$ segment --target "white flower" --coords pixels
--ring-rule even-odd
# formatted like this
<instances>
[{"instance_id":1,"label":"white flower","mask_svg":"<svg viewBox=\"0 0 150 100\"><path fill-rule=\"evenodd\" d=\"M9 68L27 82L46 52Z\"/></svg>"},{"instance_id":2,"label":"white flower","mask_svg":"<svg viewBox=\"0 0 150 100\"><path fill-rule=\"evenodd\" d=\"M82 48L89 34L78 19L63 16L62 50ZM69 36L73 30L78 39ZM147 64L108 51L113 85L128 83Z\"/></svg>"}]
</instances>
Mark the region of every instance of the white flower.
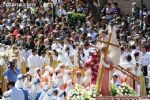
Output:
<instances>
[{"instance_id":1,"label":"white flower","mask_svg":"<svg viewBox=\"0 0 150 100\"><path fill-rule=\"evenodd\" d=\"M94 99L96 96L96 94L93 94Z\"/></svg>"}]
</instances>

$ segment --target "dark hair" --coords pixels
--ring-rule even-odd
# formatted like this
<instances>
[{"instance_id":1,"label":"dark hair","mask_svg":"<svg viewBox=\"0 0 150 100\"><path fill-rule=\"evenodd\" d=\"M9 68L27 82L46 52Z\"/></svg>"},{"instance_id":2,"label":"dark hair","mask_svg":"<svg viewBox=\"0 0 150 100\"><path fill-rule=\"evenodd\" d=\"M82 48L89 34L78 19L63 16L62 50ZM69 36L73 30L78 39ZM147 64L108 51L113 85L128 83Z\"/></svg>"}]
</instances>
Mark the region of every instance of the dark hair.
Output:
<instances>
[{"instance_id":1,"label":"dark hair","mask_svg":"<svg viewBox=\"0 0 150 100\"><path fill-rule=\"evenodd\" d=\"M10 85L14 87L15 86L15 82L11 81L9 81L7 85Z\"/></svg>"},{"instance_id":2,"label":"dark hair","mask_svg":"<svg viewBox=\"0 0 150 100\"><path fill-rule=\"evenodd\" d=\"M131 49L136 49L136 47L137 46L133 45L132 44Z\"/></svg>"},{"instance_id":3,"label":"dark hair","mask_svg":"<svg viewBox=\"0 0 150 100\"><path fill-rule=\"evenodd\" d=\"M135 52L134 54L134 58L135 57L139 56L140 53L139 52Z\"/></svg>"},{"instance_id":4,"label":"dark hair","mask_svg":"<svg viewBox=\"0 0 150 100\"><path fill-rule=\"evenodd\" d=\"M116 5L114 6L118 6L118 3L116 2L112 4Z\"/></svg>"},{"instance_id":5,"label":"dark hair","mask_svg":"<svg viewBox=\"0 0 150 100\"><path fill-rule=\"evenodd\" d=\"M70 50L70 49L67 45L66 50Z\"/></svg>"},{"instance_id":6,"label":"dark hair","mask_svg":"<svg viewBox=\"0 0 150 100\"><path fill-rule=\"evenodd\" d=\"M149 47L146 45L144 45L141 47L146 49L146 51L147 51Z\"/></svg>"},{"instance_id":7,"label":"dark hair","mask_svg":"<svg viewBox=\"0 0 150 100\"><path fill-rule=\"evenodd\" d=\"M122 46L120 47L121 51L124 51L126 49L124 48L126 47Z\"/></svg>"},{"instance_id":8,"label":"dark hair","mask_svg":"<svg viewBox=\"0 0 150 100\"><path fill-rule=\"evenodd\" d=\"M127 59L127 60L129 63L132 59L131 55L129 54L126 59Z\"/></svg>"},{"instance_id":9,"label":"dark hair","mask_svg":"<svg viewBox=\"0 0 150 100\"><path fill-rule=\"evenodd\" d=\"M56 96L58 94L58 90L54 90L53 92Z\"/></svg>"},{"instance_id":10,"label":"dark hair","mask_svg":"<svg viewBox=\"0 0 150 100\"><path fill-rule=\"evenodd\" d=\"M38 50L34 48L33 50L32 48L32 53Z\"/></svg>"}]
</instances>

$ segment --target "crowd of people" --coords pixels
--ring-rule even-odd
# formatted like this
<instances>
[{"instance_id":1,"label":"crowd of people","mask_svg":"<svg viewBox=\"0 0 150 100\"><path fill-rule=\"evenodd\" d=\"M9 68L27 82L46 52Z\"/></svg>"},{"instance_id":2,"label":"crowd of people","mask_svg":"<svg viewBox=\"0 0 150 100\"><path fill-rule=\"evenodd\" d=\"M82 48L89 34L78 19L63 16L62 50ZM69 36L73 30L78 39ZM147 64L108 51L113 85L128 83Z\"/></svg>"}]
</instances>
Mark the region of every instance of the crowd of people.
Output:
<instances>
[{"instance_id":1,"label":"crowd of people","mask_svg":"<svg viewBox=\"0 0 150 100\"><path fill-rule=\"evenodd\" d=\"M101 57L104 47L98 47L104 43L99 43L99 40L104 40L109 37L108 25L112 25L116 27L115 28L116 38L119 44L119 50L122 52L119 54L120 58L119 65L133 74L139 77L142 75L146 76L150 76L150 13L145 6L142 12L135 2L132 2L131 15L121 11L117 3L107 3L105 7L102 9L100 21L96 21L93 16L91 11L83 0L46 0L48 1L35 2L36 6L27 8L21 7L8 7L4 6L0 7L1 11L0 18L0 78L1 82L0 84L1 92L0 90L1 98L3 96L2 100L64 100L69 90L73 88L74 84L82 84L85 88L90 86L92 84L96 84L98 69L101 62L106 66L106 69L112 69L112 64L108 63L110 59L108 57L104 58L104 62L100 61ZM132 88L133 82L129 77L118 71L114 71L112 75L113 77L111 82L115 83L116 85L120 84L124 82L128 83ZM68 14L74 12L78 13L82 13L86 15L85 22L78 21L75 26L70 26L68 20ZM137 95L140 96L140 91L141 90L137 89ZM140 85L136 82L136 86Z\"/></svg>"}]
</instances>

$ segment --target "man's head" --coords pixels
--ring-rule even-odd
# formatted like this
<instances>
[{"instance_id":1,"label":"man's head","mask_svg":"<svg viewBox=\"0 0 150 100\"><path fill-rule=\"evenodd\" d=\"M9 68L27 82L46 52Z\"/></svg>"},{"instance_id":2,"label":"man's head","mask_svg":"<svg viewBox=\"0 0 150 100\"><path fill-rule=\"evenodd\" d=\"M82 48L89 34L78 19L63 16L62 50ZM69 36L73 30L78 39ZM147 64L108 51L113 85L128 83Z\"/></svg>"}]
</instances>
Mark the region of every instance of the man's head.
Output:
<instances>
[{"instance_id":1,"label":"man's head","mask_svg":"<svg viewBox=\"0 0 150 100\"><path fill-rule=\"evenodd\" d=\"M37 49L32 49L32 54L35 55L37 54Z\"/></svg>"},{"instance_id":2,"label":"man's head","mask_svg":"<svg viewBox=\"0 0 150 100\"><path fill-rule=\"evenodd\" d=\"M136 5L136 2L133 2L132 5L132 7L136 7L137 3Z\"/></svg>"},{"instance_id":3,"label":"man's head","mask_svg":"<svg viewBox=\"0 0 150 100\"><path fill-rule=\"evenodd\" d=\"M117 81L118 77L118 75L113 75L113 80L114 82Z\"/></svg>"},{"instance_id":4,"label":"man's head","mask_svg":"<svg viewBox=\"0 0 150 100\"><path fill-rule=\"evenodd\" d=\"M9 67L13 69L16 67L17 59L16 57L13 57L11 61L9 62L10 66Z\"/></svg>"},{"instance_id":5,"label":"man's head","mask_svg":"<svg viewBox=\"0 0 150 100\"><path fill-rule=\"evenodd\" d=\"M144 54L147 50L147 47L145 45L143 46L142 46L141 50Z\"/></svg>"},{"instance_id":6,"label":"man's head","mask_svg":"<svg viewBox=\"0 0 150 100\"><path fill-rule=\"evenodd\" d=\"M99 33L99 38L104 38L107 34L106 30L100 30Z\"/></svg>"},{"instance_id":7,"label":"man's head","mask_svg":"<svg viewBox=\"0 0 150 100\"><path fill-rule=\"evenodd\" d=\"M11 81L7 83L8 89L12 89L15 85L15 82Z\"/></svg>"}]
</instances>

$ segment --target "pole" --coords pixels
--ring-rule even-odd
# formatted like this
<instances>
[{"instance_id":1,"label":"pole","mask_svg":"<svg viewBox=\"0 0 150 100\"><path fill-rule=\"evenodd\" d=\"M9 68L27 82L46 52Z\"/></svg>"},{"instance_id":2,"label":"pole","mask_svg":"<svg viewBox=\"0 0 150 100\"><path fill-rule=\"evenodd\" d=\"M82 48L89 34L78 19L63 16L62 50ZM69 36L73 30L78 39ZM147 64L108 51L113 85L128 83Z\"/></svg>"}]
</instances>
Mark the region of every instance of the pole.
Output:
<instances>
[{"instance_id":1,"label":"pole","mask_svg":"<svg viewBox=\"0 0 150 100\"><path fill-rule=\"evenodd\" d=\"M143 30L143 7L144 5L143 0L141 0L141 8L142 12L141 10L142 17L141 15L142 22L141 23L141 27Z\"/></svg>"}]
</instances>

